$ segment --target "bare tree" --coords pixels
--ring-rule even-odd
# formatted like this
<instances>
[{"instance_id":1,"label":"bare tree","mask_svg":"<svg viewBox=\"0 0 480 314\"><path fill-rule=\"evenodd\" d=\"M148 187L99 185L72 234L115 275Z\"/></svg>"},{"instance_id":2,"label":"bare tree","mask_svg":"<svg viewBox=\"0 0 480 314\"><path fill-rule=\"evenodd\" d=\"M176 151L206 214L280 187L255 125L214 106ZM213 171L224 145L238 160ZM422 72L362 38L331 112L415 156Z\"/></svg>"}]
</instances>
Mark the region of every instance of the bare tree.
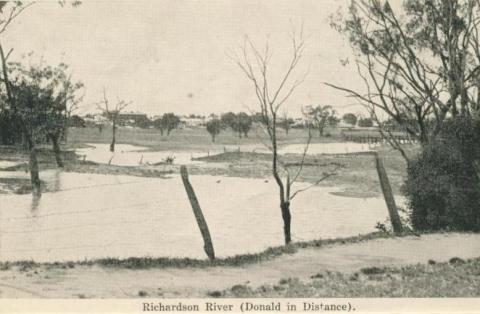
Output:
<instances>
[{"instance_id":1,"label":"bare tree","mask_svg":"<svg viewBox=\"0 0 480 314\"><path fill-rule=\"evenodd\" d=\"M305 47L302 28L299 34L292 30L292 54L289 62L276 88L272 88L273 85L269 77L271 53L268 41L266 43L264 51L260 52L246 35L241 49L241 57L238 56L233 59L251 83L258 101L258 105L260 109L262 125L269 138L269 147L272 152L272 174L279 188L280 206L284 227L284 236L285 244L291 243L291 215L290 206L291 202L299 193L304 191L312 186L296 191L292 191L292 186L297 180L303 168L306 155L311 138L310 135L304 151L300 163L293 168L283 162L278 152L277 133L277 129L279 122L279 112L295 90L304 80L305 76L301 76L297 79L293 79L293 74L299 63L302 58ZM314 185L335 174L336 167L333 171L326 173L313 184Z\"/></svg>"},{"instance_id":2,"label":"bare tree","mask_svg":"<svg viewBox=\"0 0 480 314\"><path fill-rule=\"evenodd\" d=\"M110 151L113 152L115 151L116 135L117 126L118 118L122 110L132 103L130 102L126 102L123 100L118 99L114 106L111 106L107 97L105 88L103 88L103 101L97 104L97 108L101 111L112 124L112 140L110 146Z\"/></svg>"}]
</instances>

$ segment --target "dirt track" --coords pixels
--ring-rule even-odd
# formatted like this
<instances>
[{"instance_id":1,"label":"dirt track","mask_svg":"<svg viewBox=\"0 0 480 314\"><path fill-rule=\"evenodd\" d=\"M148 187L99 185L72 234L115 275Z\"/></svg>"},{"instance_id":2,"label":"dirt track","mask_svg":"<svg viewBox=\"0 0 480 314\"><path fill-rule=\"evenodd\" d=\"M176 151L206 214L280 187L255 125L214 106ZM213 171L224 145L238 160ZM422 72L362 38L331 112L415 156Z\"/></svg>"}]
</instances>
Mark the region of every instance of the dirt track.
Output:
<instances>
[{"instance_id":1,"label":"dirt track","mask_svg":"<svg viewBox=\"0 0 480 314\"><path fill-rule=\"evenodd\" d=\"M480 256L480 234L436 234L417 237L409 237L372 240L359 243L329 246L318 248L301 249L295 254L281 256L273 260L241 267L176 268L136 270L107 268L96 266L78 266L66 269L48 269L41 267L21 272L17 267L0 272L0 297L7 298L23 297L68 298L86 297L91 298L123 298L138 297L139 291L145 291L149 297L205 297L207 292L215 290L223 290L237 284L247 284L253 287L263 284L277 283L281 278L294 278L305 279L319 272L327 270L345 272L358 271L361 267L378 266L399 266L408 264L425 263L431 259L438 262L447 261L452 257L471 258Z\"/></svg>"}]
</instances>

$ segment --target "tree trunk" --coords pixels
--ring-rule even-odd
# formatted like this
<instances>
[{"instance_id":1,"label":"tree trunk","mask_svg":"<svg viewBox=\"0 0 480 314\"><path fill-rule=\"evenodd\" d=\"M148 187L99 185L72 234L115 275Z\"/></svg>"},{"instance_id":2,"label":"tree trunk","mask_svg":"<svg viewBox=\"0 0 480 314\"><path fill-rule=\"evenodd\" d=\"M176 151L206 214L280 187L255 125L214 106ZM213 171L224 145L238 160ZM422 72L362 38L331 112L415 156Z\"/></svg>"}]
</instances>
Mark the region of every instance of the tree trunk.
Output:
<instances>
[{"instance_id":1,"label":"tree trunk","mask_svg":"<svg viewBox=\"0 0 480 314\"><path fill-rule=\"evenodd\" d=\"M210 135L212 136L212 142L215 142L215 134Z\"/></svg>"},{"instance_id":2,"label":"tree trunk","mask_svg":"<svg viewBox=\"0 0 480 314\"><path fill-rule=\"evenodd\" d=\"M207 223L203 215L201 208L194 192L193 188L188 179L188 175L187 168L182 165L180 169L182 180L196 219L198 225L204 241L204 250L210 260L215 260L215 255L214 250L209 231Z\"/></svg>"},{"instance_id":3,"label":"tree trunk","mask_svg":"<svg viewBox=\"0 0 480 314\"><path fill-rule=\"evenodd\" d=\"M319 129L319 137L322 137L323 135L324 127L320 126Z\"/></svg>"},{"instance_id":4,"label":"tree trunk","mask_svg":"<svg viewBox=\"0 0 480 314\"><path fill-rule=\"evenodd\" d=\"M67 121L64 126L63 131L63 139L66 144L68 141L69 126L68 125L69 118L67 118Z\"/></svg>"},{"instance_id":5,"label":"tree trunk","mask_svg":"<svg viewBox=\"0 0 480 314\"><path fill-rule=\"evenodd\" d=\"M55 155L56 161L58 167L63 168L64 165L62 160L61 157L61 152L60 147L58 141L58 134L51 134L49 135L51 142L52 140L53 150Z\"/></svg>"},{"instance_id":6,"label":"tree trunk","mask_svg":"<svg viewBox=\"0 0 480 314\"><path fill-rule=\"evenodd\" d=\"M377 153L375 153L376 165L378 175L381 187L388 210L389 215L393 230L395 234L399 234L403 232L403 228L398 212L397 206L396 206L393 194L386 171L380 158Z\"/></svg>"},{"instance_id":7,"label":"tree trunk","mask_svg":"<svg viewBox=\"0 0 480 314\"><path fill-rule=\"evenodd\" d=\"M113 152L115 151L116 133L116 122L117 121L113 120L112 133L112 141L110 145L110 151Z\"/></svg>"},{"instance_id":8,"label":"tree trunk","mask_svg":"<svg viewBox=\"0 0 480 314\"><path fill-rule=\"evenodd\" d=\"M285 244L287 245L292 242L291 241L291 235L290 231L291 223L290 204L287 200L287 202L281 202L281 206L280 204L284 226L284 234Z\"/></svg>"},{"instance_id":9,"label":"tree trunk","mask_svg":"<svg viewBox=\"0 0 480 314\"><path fill-rule=\"evenodd\" d=\"M37 156L36 148L34 143L32 139L28 138L29 150L29 167L32 187L32 191L34 195L40 195L41 193L41 184L39 176L39 170Z\"/></svg>"}]
</instances>

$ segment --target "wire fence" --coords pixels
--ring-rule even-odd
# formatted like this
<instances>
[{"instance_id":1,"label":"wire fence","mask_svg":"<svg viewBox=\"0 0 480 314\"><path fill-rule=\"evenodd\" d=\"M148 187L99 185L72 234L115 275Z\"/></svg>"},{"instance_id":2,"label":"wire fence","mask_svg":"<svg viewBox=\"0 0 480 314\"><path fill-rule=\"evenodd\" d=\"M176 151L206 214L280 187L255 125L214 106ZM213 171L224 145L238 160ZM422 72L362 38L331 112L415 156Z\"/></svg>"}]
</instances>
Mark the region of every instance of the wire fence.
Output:
<instances>
[{"instance_id":1,"label":"wire fence","mask_svg":"<svg viewBox=\"0 0 480 314\"><path fill-rule=\"evenodd\" d=\"M17 215L14 206L7 211L0 210L0 245L0 261L3 253L12 256L26 256L22 253L33 253L27 256L36 256L35 252L48 256L52 251L73 250L82 250L87 249L99 252L106 252L114 246L121 247L141 247L145 241L137 237L135 243L128 243L109 237L105 237L93 244L83 244L61 245L66 239L50 239L49 245L45 246L27 247L27 240L41 238L49 233L59 234L67 239L71 233L79 233L84 237L89 238L89 228L94 228L96 233L102 233L113 224L115 233L120 231L125 225L125 230L142 229L140 225L146 224L151 228L158 226L162 228L169 223L162 214L152 213L152 208L160 208L177 209L181 203L188 208L188 199L186 193L172 193L168 191L158 192L158 195L148 199L138 199L141 194L124 204L102 205L90 203L88 190L95 190L99 193L99 189L108 188L104 198L112 197L108 191L115 191L122 186L121 194L131 190L139 191L147 185L155 182L159 178L143 178L137 180L81 185L59 188L54 192L67 193L78 191L84 195L85 204L79 209L71 210L55 207L56 212L27 211L23 209L22 214ZM263 239L266 247L269 243L277 243L271 239L278 239L282 237L281 225L276 230L270 229L259 233ZM208 205L214 208L222 208L225 203L225 198L209 198ZM14 237L23 237L20 241L25 247L13 247L9 245L5 248L6 241L16 238ZM214 235L216 240L221 239L224 243L228 241L229 236L226 232ZM260 242L255 240L256 236L250 232L244 235L251 243ZM292 238L296 241L305 241L311 238L294 234ZM182 233L181 222L177 231L182 240L190 237ZM193 213L182 213L189 217L190 221L194 222ZM191 238L198 240L200 234L192 232ZM108 215L111 211L115 213L109 221ZM107 215L103 220L97 219L100 215ZM87 219L79 219L83 215L91 216ZM63 205L68 208L68 197ZM232 233L238 233L238 230L231 230ZM33 221L37 224L26 224ZM259 231L263 228L257 225ZM217 215L224 215L221 211ZM262 212L261 207L257 211ZM175 241L174 236L170 240ZM197 231L195 225L193 230ZM178 184L182 184L179 179ZM24 195L18 197L28 197ZM36 201L41 203L41 199Z\"/></svg>"}]
</instances>

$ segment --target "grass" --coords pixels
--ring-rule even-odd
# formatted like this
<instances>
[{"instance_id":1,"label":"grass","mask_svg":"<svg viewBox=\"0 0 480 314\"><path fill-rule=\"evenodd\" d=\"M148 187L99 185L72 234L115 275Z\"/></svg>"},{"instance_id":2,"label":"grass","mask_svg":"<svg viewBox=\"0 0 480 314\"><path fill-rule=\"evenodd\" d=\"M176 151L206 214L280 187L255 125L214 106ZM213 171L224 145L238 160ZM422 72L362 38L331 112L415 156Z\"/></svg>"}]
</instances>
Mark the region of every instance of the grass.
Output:
<instances>
[{"instance_id":1,"label":"grass","mask_svg":"<svg viewBox=\"0 0 480 314\"><path fill-rule=\"evenodd\" d=\"M168 136L166 135L162 136L159 130L153 129L127 128L119 128L117 131L117 143L146 146L154 150L160 150L181 149L188 150L203 149L211 147L221 147L225 145L236 145L257 144L268 141L267 136L261 128L254 127L250 132L248 137L238 138L237 134L229 130L223 130L216 138L215 143L212 143L211 138L205 128L181 129L176 129ZM69 148L83 147L87 143L110 143L112 136L111 129L107 127L100 133L97 128L70 128L68 134L69 138L68 145ZM308 131L303 129L291 129L287 136L283 130L278 131L278 138L279 144L286 144L305 143L308 137ZM312 143L327 142L340 142L342 137L339 129L330 129L325 132L333 135L329 137L320 137L313 133Z\"/></svg>"},{"instance_id":2,"label":"grass","mask_svg":"<svg viewBox=\"0 0 480 314\"><path fill-rule=\"evenodd\" d=\"M419 264L402 267L389 267L381 268L375 267L365 268L356 273L323 272L303 281L296 278L281 279L277 285L264 285L254 289L247 285L236 285L224 291L216 291L216 297L239 297L243 298L260 297L264 298L295 297L309 298L326 297L336 298L341 297L447 297L480 297L480 258L460 262L458 258L446 263L437 263Z\"/></svg>"},{"instance_id":3,"label":"grass","mask_svg":"<svg viewBox=\"0 0 480 314\"><path fill-rule=\"evenodd\" d=\"M294 254L299 249L317 247L336 244L356 243L374 239L387 238L392 235L381 232L376 232L368 234L345 238L329 239L323 239L301 242L296 242L286 246L271 247L261 252L252 254L245 254L224 258L218 258L212 261L205 259L177 258L161 257L132 257L123 259L113 258L105 258L92 260L45 263L39 263L31 261L0 262L0 270L7 270L14 266L23 269L29 269L38 267L57 268L65 269L80 266L90 266L97 265L108 268L146 269L151 268L183 268L192 267L196 268L213 267L240 267L248 264L252 264L273 259L286 254Z\"/></svg>"},{"instance_id":4,"label":"grass","mask_svg":"<svg viewBox=\"0 0 480 314\"><path fill-rule=\"evenodd\" d=\"M375 160L370 152L353 154L324 155L308 156L305 160L304 169L298 179L299 182L315 183L326 172L330 171L337 164L342 165L336 175L329 178L318 185L323 186L336 186L344 189L335 193L341 196L352 197L381 197L381 191L375 166ZM198 159L214 164L218 164L218 167L203 167L199 165L190 166L190 174L208 174L237 177L271 178L271 156L267 154L242 152L228 152L222 154L199 158ZM405 178L406 170L406 164L398 152L392 150L387 147L379 147L378 151L384 162L394 193L401 194L401 188ZM285 155L282 160L287 164L299 163L300 155ZM227 167L220 165L228 163Z\"/></svg>"}]
</instances>

